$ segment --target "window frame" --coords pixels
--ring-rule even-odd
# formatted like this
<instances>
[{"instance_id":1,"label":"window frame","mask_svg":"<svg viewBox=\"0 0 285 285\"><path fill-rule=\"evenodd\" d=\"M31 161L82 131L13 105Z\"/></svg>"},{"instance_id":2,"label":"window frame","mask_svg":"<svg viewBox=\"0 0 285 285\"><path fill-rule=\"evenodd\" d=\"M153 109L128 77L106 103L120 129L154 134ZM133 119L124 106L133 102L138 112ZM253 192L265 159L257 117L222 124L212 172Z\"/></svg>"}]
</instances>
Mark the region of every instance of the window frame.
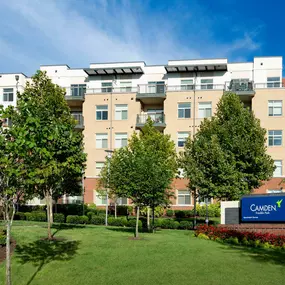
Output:
<instances>
[{"instance_id":1,"label":"window frame","mask_svg":"<svg viewBox=\"0 0 285 285\"><path fill-rule=\"evenodd\" d=\"M193 90L194 88L194 79L181 79L180 82L181 89L182 91ZM191 84L190 82L191 80Z\"/></svg>"},{"instance_id":2,"label":"window frame","mask_svg":"<svg viewBox=\"0 0 285 285\"><path fill-rule=\"evenodd\" d=\"M283 114L283 100L268 100L268 116L271 117L281 117ZM281 114L275 114L275 109L281 109ZM281 102L281 106L276 106L273 104L279 103ZM272 108L272 114L270 114L270 108Z\"/></svg>"},{"instance_id":3,"label":"window frame","mask_svg":"<svg viewBox=\"0 0 285 285\"><path fill-rule=\"evenodd\" d=\"M281 78L277 76L275 77L267 77L267 88L280 88L281 86Z\"/></svg>"},{"instance_id":4,"label":"window frame","mask_svg":"<svg viewBox=\"0 0 285 285\"><path fill-rule=\"evenodd\" d=\"M86 84L71 84L70 86L71 92L71 96L74 97L84 97L86 92Z\"/></svg>"},{"instance_id":5,"label":"window frame","mask_svg":"<svg viewBox=\"0 0 285 285\"><path fill-rule=\"evenodd\" d=\"M177 106L177 111L178 113L177 112L178 119L190 119L191 117L191 102L179 102ZM184 105L189 104L189 107L182 107L179 105L183 105L184 103ZM186 114L186 110L189 110L189 117L184 114ZM180 112L178 111L182 111L183 115L182 113L182 116L180 116Z\"/></svg>"},{"instance_id":6,"label":"window frame","mask_svg":"<svg viewBox=\"0 0 285 285\"><path fill-rule=\"evenodd\" d=\"M201 90L212 90L214 89L213 78L201 78L200 81ZM210 82L202 82L204 81L212 81Z\"/></svg>"},{"instance_id":7,"label":"window frame","mask_svg":"<svg viewBox=\"0 0 285 285\"><path fill-rule=\"evenodd\" d=\"M126 197L119 197L116 199L116 203L119 207L120 206L128 205L129 203L128 202L128 198ZM123 199L126 199L126 203L123 203Z\"/></svg>"},{"instance_id":8,"label":"window frame","mask_svg":"<svg viewBox=\"0 0 285 285\"><path fill-rule=\"evenodd\" d=\"M212 102L198 102L198 118L201 119L208 118L212 117ZM206 106L207 104L211 105L211 108L201 108L202 106ZM207 116L207 111L210 110L210 114L211 115ZM202 117L201 114L202 113L199 113L203 111L204 113Z\"/></svg>"},{"instance_id":9,"label":"window frame","mask_svg":"<svg viewBox=\"0 0 285 285\"><path fill-rule=\"evenodd\" d=\"M14 100L14 88L3 88L3 102L13 102ZM12 99L12 100L9 99L13 98Z\"/></svg>"},{"instance_id":10,"label":"window frame","mask_svg":"<svg viewBox=\"0 0 285 285\"><path fill-rule=\"evenodd\" d=\"M132 81L121 81L120 84L120 92L123 93L127 93L132 91ZM123 85L126 84L125 86Z\"/></svg>"},{"instance_id":11,"label":"window frame","mask_svg":"<svg viewBox=\"0 0 285 285\"><path fill-rule=\"evenodd\" d=\"M115 120L122 121L120 120L124 121L128 120L128 104L116 104L115 107ZM123 118L123 114L127 115L126 116L126 118ZM124 110L122 106L126 106Z\"/></svg>"},{"instance_id":12,"label":"window frame","mask_svg":"<svg viewBox=\"0 0 285 285\"><path fill-rule=\"evenodd\" d=\"M104 149L108 148L108 133L96 133L95 137L96 136L95 140L96 138L96 149ZM100 141L101 143L101 147L98 147L98 142ZM106 147L104 147L104 141L106 141L105 143ZM98 138L101 136L103 138ZM105 137L107 138L104 138Z\"/></svg>"},{"instance_id":13,"label":"window frame","mask_svg":"<svg viewBox=\"0 0 285 285\"><path fill-rule=\"evenodd\" d=\"M106 195L102 195L96 191L94 189L95 193L95 205L102 206L106 206L107 204L107 192ZM98 200L100 200L100 203L98 203ZM106 201L105 203L102 201Z\"/></svg>"},{"instance_id":14,"label":"window frame","mask_svg":"<svg viewBox=\"0 0 285 285\"><path fill-rule=\"evenodd\" d=\"M274 160L274 164L276 168L275 169L273 173L273 177L280 178L278 177L283 177L283 161L281 160ZM280 173L279 171L280 175L276 175L276 171L279 167L280 169ZM276 165L276 162L280 163L280 165Z\"/></svg>"},{"instance_id":15,"label":"window frame","mask_svg":"<svg viewBox=\"0 0 285 285\"><path fill-rule=\"evenodd\" d=\"M128 133L123 133L119 132L121 133L115 133L115 148L121 148L127 146L128 142ZM120 146L117 145L117 142L120 142ZM125 142L125 146L124 144Z\"/></svg>"},{"instance_id":16,"label":"window frame","mask_svg":"<svg viewBox=\"0 0 285 285\"><path fill-rule=\"evenodd\" d=\"M176 205L179 206L191 206L192 200L191 194L189 190L184 190L181 189L177 190L177 201ZM185 201L185 203L184 204L180 204L179 201L179 197L184 197ZM186 203L186 196L188 197L189 195L189 204ZM182 191L187 192L189 193L180 194L178 193Z\"/></svg>"},{"instance_id":17,"label":"window frame","mask_svg":"<svg viewBox=\"0 0 285 285\"><path fill-rule=\"evenodd\" d=\"M271 147L282 147L283 143L283 131L281 130L268 130L268 146ZM280 140L282 142L279 144L275 144L276 140ZM274 134L274 132L278 132L276 131L281 132L281 135ZM272 145L271 143L272 141Z\"/></svg>"},{"instance_id":18,"label":"window frame","mask_svg":"<svg viewBox=\"0 0 285 285\"><path fill-rule=\"evenodd\" d=\"M95 176L99 177L100 175L100 173L102 169L103 168L105 163L102 161L96 161L95 164ZM102 167L97 167L97 164L102 164ZM99 173L98 170L98 169L100 169Z\"/></svg>"},{"instance_id":19,"label":"window frame","mask_svg":"<svg viewBox=\"0 0 285 285\"><path fill-rule=\"evenodd\" d=\"M190 135L190 132L184 131L186 132L184 132L180 131L182 132L177 132L177 147L182 148L183 148L185 144L187 139ZM185 134L187 133L188 134L187 137L184 137L182 134L186 135ZM182 142L183 144L181 147L179 144L179 142Z\"/></svg>"},{"instance_id":20,"label":"window frame","mask_svg":"<svg viewBox=\"0 0 285 285\"><path fill-rule=\"evenodd\" d=\"M111 93L113 88L113 82L111 81L107 81L105 82L101 82L101 92L104 93Z\"/></svg>"},{"instance_id":21,"label":"window frame","mask_svg":"<svg viewBox=\"0 0 285 285\"><path fill-rule=\"evenodd\" d=\"M108 105L96 105L96 121L108 121L108 109ZM98 109L98 107L107 107L106 109ZM101 119L99 118L98 120L98 116L100 114ZM106 115L106 119L104 119L104 114Z\"/></svg>"}]
</instances>

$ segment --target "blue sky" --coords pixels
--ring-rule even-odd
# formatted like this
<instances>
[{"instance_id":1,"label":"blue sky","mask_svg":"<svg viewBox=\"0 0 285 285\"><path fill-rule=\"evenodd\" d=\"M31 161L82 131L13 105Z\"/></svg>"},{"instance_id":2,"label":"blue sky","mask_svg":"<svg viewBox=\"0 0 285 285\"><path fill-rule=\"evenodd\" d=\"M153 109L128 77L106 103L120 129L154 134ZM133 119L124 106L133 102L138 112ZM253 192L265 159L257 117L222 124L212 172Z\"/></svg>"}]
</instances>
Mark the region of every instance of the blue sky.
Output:
<instances>
[{"instance_id":1,"label":"blue sky","mask_svg":"<svg viewBox=\"0 0 285 285\"><path fill-rule=\"evenodd\" d=\"M285 4L282 0L278 1L269 1L243 0L207 0L140 0L108 0L0 0L0 72L23 72L28 75L32 75L42 64L67 64L71 67L87 67L90 63L99 62L128 61L144 61L148 64L166 64L168 59L181 59L227 57L231 61L244 61L251 60L255 56L270 56L283 55L285 48L282 20L284 15Z\"/></svg>"}]
</instances>

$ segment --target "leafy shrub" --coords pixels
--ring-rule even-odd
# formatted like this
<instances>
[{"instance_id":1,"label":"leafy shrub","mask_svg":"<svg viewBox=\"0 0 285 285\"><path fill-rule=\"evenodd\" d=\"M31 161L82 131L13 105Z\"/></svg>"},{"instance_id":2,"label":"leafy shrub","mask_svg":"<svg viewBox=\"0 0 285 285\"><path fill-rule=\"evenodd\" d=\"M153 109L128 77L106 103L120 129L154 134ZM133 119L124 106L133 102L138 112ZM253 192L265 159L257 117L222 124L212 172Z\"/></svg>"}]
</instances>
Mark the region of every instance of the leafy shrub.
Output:
<instances>
[{"instance_id":1,"label":"leafy shrub","mask_svg":"<svg viewBox=\"0 0 285 285\"><path fill-rule=\"evenodd\" d=\"M177 221L170 220L168 224L168 229L178 229L180 225L181 224Z\"/></svg>"},{"instance_id":2,"label":"leafy shrub","mask_svg":"<svg viewBox=\"0 0 285 285\"><path fill-rule=\"evenodd\" d=\"M136 226L136 219L131 219L129 220L128 221L127 226L130 227L135 228ZM142 227L142 223L139 219L138 224L139 229L143 228Z\"/></svg>"},{"instance_id":3,"label":"leafy shrub","mask_svg":"<svg viewBox=\"0 0 285 285\"><path fill-rule=\"evenodd\" d=\"M94 213L90 211L91 212L87 212L86 216L87 216L90 222L92 215L94 215Z\"/></svg>"},{"instance_id":4,"label":"leafy shrub","mask_svg":"<svg viewBox=\"0 0 285 285\"><path fill-rule=\"evenodd\" d=\"M66 221L67 223L74 224L85 224L89 222L87 221L89 221L87 216L81 216L73 215L69 215L68 217L67 215Z\"/></svg>"},{"instance_id":5,"label":"leafy shrub","mask_svg":"<svg viewBox=\"0 0 285 285\"><path fill-rule=\"evenodd\" d=\"M161 217L164 213L164 208L160 206L156 206L158 207L155 207L154 212L155 217ZM143 207L142 209L141 207L140 214L143 216L147 216L147 207ZM150 210L150 216L152 216L152 210L150 207L149 212Z\"/></svg>"},{"instance_id":6,"label":"leafy shrub","mask_svg":"<svg viewBox=\"0 0 285 285\"><path fill-rule=\"evenodd\" d=\"M121 226L123 227L128 225L128 222L126 218L124 217L118 217L117 219L115 218L111 217L109 218L108 219L108 225L113 226Z\"/></svg>"},{"instance_id":7,"label":"leafy shrub","mask_svg":"<svg viewBox=\"0 0 285 285\"><path fill-rule=\"evenodd\" d=\"M53 217L54 222L59 223L63 223L65 222L65 218L64 214L59 213L55 213Z\"/></svg>"},{"instance_id":8,"label":"leafy shrub","mask_svg":"<svg viewBox=\"0 0 285 285\"><path fill-rule=\"evenodd\" d=\"M43 222L47 221L46 213L44 212L29 212L24 214L26 218L26 220L30 221L34 221Z\"/></svg>"},{"instance_id":9,"label":"leafy shrub","mask_svg":"<svg viewBox=\"0 0 285 285\"><path fill-rule=\"evenodd\" d=\"M90 221L91 224L98 225L104 225L105 223L105 217L101 215L92 215Z\"/></svg>"},{"instance_id":10,"label":"leafy shrub","mask_svg":"<svg viewBox=\"0 0 285 285\"><path fill-rule=\"evenodd\" d=\"M216 204L212 204L208 205L208 216L211 217L220 217L220 204L218 203L214 203ZM207 208L206 205L197 205L197 215L202 217L206 217Z\"/></svg>"},{"instance_id":11,"label":"leafy shrub","mask_svg":"<svg viewBox=\"0 0 285 285\"><path fill-rule=\"evenodd\" d=\"M192 229L192 226L193 228L192 222L186 221L181 221L179 227L181 229L188 230Z\"/></svg>"},{"instance_id":12,"label":"leafy shrub","mask_svg":"<svg viewBox=\"0 0 285 285\"><path fill-rule=\"evenodd\" d=\"M161 228L162 224L164 219L158 218L159 219L155 219L154 222L154 227L157 228Z\"/></svg>"},{"instance_id":13,"label":"leafy shrub","mask_svg":"<svg viewBox=\"0 0 285 285\"><path fill-rule=\"evenodd\" d=\"M161 228L166 229L170 228L170 223L174 220L168 219L163 219L161 223Z\"/></svg>"},{"instance_id":14,"label":"leafy shrub","mask_svg":"<svg viewBox=\"0 0 285 285\"><path fill-rule=\"evenodd\" d=\"M190 217L194 216L194 209L190 210L184 210L185 217Z\"/></svg>"},{"instance_id":15,"label":"leafy shrub","mask_svg":"<svg viewBox=\"0 0 285 285\"><path fill-rule=\"evenodd\" d=\"M17 212L16 214L15 212L15 216L14 219L17 220L25 220L26 218L25 213L21 212Z\"/></svg>"},{"instance_id":16,"label":"leafy shrub","mask_svg":"<svg viewBox=\"0 0 285 285\"><path fill-rule=\"evenodd\" d=\"M175 211L175 217L179 219L181 218L185 218L185 212L181 210L177 210L179 211Z\"/></svg>"},{"instance_id":17,"label":"leafy shrub","mask_svg":"<svg viewBox=\"0 0 285 285\"><path fill-rule=\"evenodd\" d=\"M6 245L6 230L5 229L1 229L0 227L0 246L2 246Z\"/></svg>"},{"instance_id":18,"label":"leafy shrub","mask_svg":"<svg viewBox=\"0 0 285 285\"><path fill-rule=\"evenodd\" d=\"M200 233L199 233L197 237L202 239L209 240L209 238L206 234Z\"/></svg>"},{"instance_id":19,"label":"leafy shrub","mask_svg":"<svg viewBox=\"0 0 285 285\"><path fill-rule=\"evenodd\" d=\"M169 217L173 217L174 213L174 211L170 209L169 208L166 212L166 215Z\"/></svg>"},{"instance_id":20,"label":"leafy shrub","mask_svg":"<svg viewBox=\"0 0 285 285\"><path fill-rule=\"evenodd\" d=\"M128 215L132 215L134 210L134 207L132 206L127 206L128 214Z\"/></svg>"}]
</instances>

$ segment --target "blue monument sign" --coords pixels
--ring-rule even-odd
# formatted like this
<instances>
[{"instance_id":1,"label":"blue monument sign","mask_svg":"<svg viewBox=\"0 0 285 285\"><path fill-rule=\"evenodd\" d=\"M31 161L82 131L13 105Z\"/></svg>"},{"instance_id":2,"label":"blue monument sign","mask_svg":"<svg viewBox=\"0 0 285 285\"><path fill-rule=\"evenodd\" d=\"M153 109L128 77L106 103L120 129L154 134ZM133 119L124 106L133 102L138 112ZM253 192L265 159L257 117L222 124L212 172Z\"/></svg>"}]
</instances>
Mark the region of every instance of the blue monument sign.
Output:
<instances>
[{"instance_id":1,"label":"blue monument sign","mask_svg":"<svg viewBox=\"0 0 285 285\"><path fill-rule=\"evenodd\" d=\"M285 195L279 194L281 195L260 195L262 196L257 195L245 196L241 198L241 222L285 222Z\"/></svg>"}]
</instances>

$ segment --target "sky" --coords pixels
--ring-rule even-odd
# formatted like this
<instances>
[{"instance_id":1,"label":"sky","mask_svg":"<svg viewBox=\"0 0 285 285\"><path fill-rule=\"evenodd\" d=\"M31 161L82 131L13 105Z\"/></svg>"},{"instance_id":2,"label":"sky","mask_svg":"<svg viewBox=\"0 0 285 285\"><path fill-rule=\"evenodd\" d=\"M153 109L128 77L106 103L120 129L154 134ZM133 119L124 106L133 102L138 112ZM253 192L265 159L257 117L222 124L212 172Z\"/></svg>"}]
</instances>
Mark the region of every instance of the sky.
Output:
<instances>
[{"instance_id":1,"label":"sky","mask_svg":"<svg viewBox=\"0 0 285 285\"><path fill-rule=\"evenodd\" d=\"M132 0L0 0L0 73L11 73L22 72L29 76L33 74L41 65L56 64L67 64L72 68L88 67L90 63L107 62L138 61L145 61L147 65L166 64L168 60L179 59L220 58L228 58L229 62L252 61L254 56L282 56L285 51L285 38L283 34L283 21L285 2L281 0L273 0L269 2L264 0Z\"/></svg>"}]
</instances>

